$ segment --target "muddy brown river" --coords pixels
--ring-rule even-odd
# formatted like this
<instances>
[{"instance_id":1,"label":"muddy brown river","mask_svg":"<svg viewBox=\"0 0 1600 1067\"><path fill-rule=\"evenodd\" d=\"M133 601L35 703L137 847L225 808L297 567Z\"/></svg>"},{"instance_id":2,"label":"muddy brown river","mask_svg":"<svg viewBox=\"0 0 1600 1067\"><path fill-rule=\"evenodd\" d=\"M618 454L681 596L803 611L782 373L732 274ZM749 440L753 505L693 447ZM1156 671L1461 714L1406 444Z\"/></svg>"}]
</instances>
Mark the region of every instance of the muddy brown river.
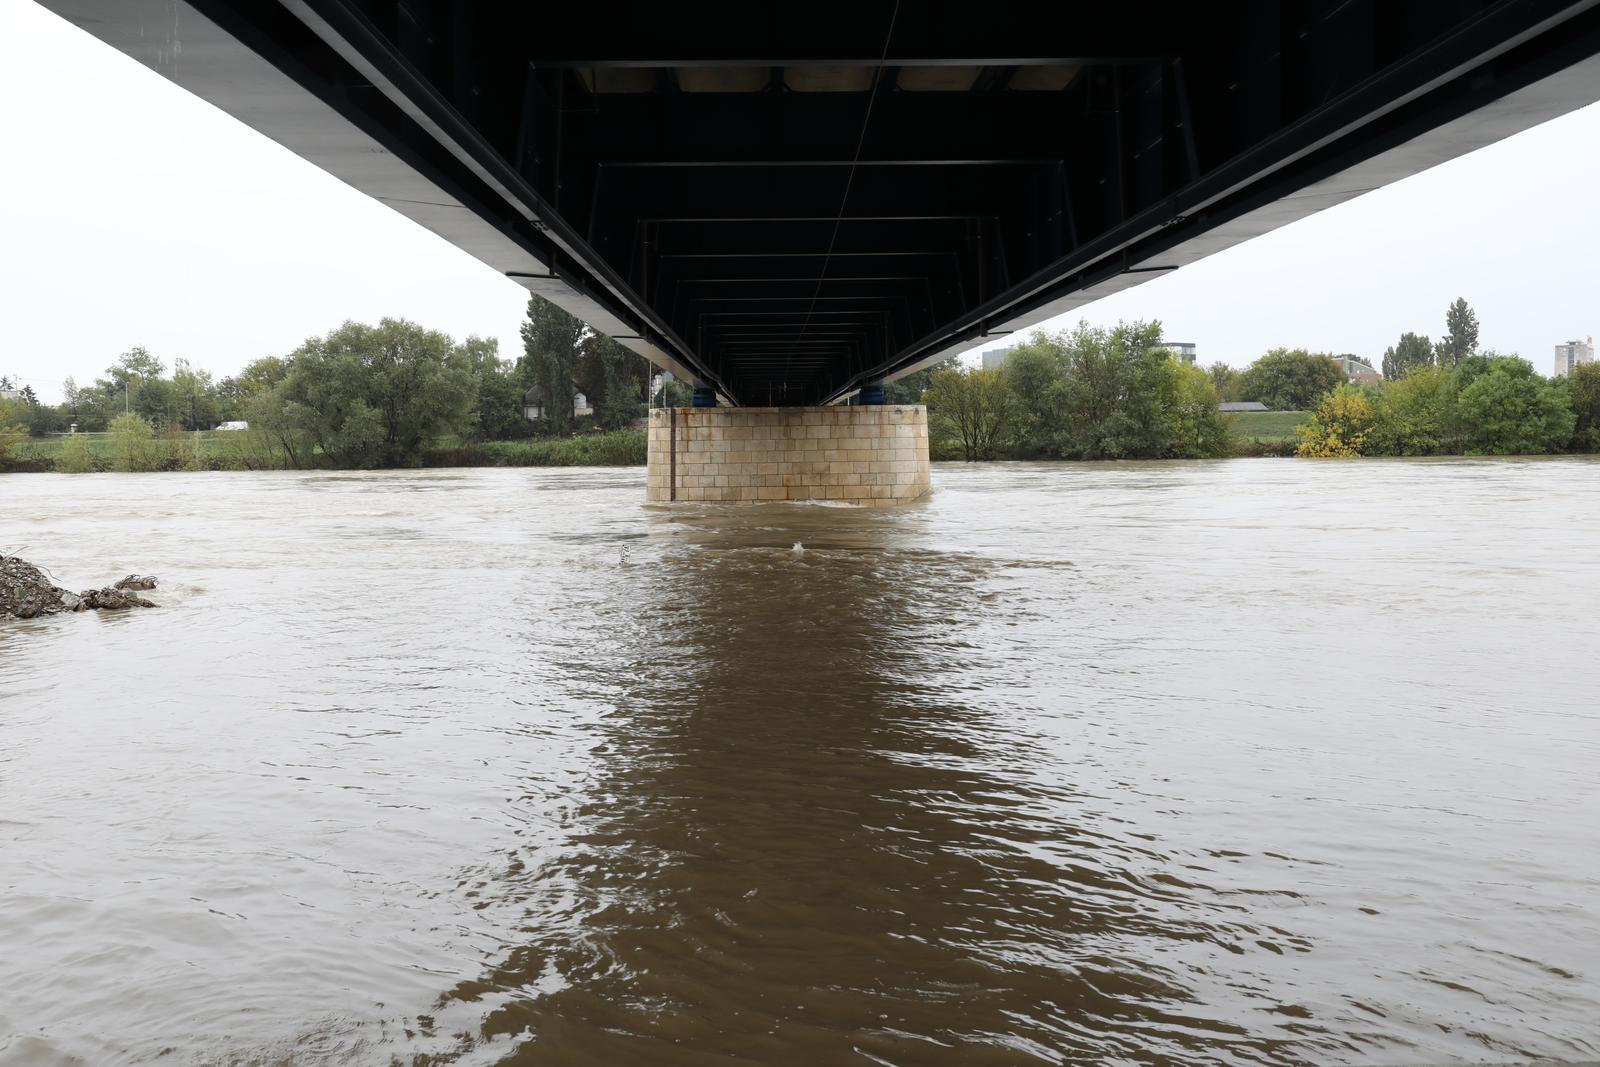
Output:
<instances>
[{"instance_id":1,"label":"muddy brown river","mask_svg":"<svg viewBox=\"0 0 1600 1067\"><path fill-rule=\"evenodd\" d=\"M936 466L932 497L907 508L644 506L638 469L0 477L0 551L17 551L77 590L135 571L161 575L154 611L0 622L0 1064L691 1064L1406 1064L1600 1060L1600 462L1547 460Z\"/></svg>"}]
</instances>

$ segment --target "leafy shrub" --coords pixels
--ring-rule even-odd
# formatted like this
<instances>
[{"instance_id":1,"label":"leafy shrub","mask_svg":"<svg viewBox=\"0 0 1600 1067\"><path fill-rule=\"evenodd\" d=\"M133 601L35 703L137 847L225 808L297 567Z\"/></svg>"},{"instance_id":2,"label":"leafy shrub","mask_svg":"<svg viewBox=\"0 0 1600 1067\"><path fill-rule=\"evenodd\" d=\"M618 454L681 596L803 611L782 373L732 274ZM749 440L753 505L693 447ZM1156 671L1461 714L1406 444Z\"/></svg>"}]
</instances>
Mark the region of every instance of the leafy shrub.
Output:
<instances>
[{"instance_id":1,"label":"leafy shrub","mask_svg":"<svg viewBox=\"0 0 1600 1067\"><path fill-rule=\"evenodd\" d=\"M1216 379L1205 371L1176 359L1161 343L1160 323L1121 323L1109 330L1080 323L1073 331L1054 334L1039 332L1012 350L1001 369L1009 398L984 395L982 372L937 375L926 398L933 438L958 438L968 458L988 458L1003 451L1020 458L1047 456L1087 459L1114 458L1196 458L1226 455L1232 445L1229 424L1219 412Z\"/></svg>"},{"instance_id":2,"label":"leafy shrub","mask_svg":"<svg viewBox=\"0 0 1600 1067\"><path fill-rule=\"evenodd\" d=\"M1325 458L1346 458L1360 456L1366 439L1374 424L1373 406L1363 391L1347 384L1326 395L1317 405L1308 424L1297 429L1301 439L1296 454L1302 457Z\"/></svg>"},{"instance_id":3,"label":"leafy shrub","mask_svg":"<svg viewBox=\"0 0 1600 1067\"><path fill-rule=\"evenodd\" d=\"M1422 456L1445 454L1452 451L1454 412L1457 384L1450 371L1432 364L1411 369L1403 378L1383 383L1374 412L1374 423L1364 442L1364 453L1369 455Z\"/></svg>"},{"instance_id":4,"label":"leafy shrub","mask_svg":"<svg viewBox=\"0 0 1600 1067\"><path fill-rule=\"evenodd\" d=\"M1171 378L1167 414L1173 432L1167 454L1177 458L1216 458L1228 455L1232 447L1232 432L1230 424L1219 410L1218 392L1212 376L1198 366L1174 359L1167 359L1166 369Z\"/></svg>"},{"instance_id":5,"label":"leafy shrub","mask_svg":"<svg viewBox=\"0 0 1600 1067\"><path fill-rule=\"evenodd\" d=\"M88 437L81 434L72 434L65 438L55 464L55 470L65 473L87 473L97 471L99 467L93 448Z\"/></svg>"},{"instance_id":6,"label":"leafy shrub","mask_svg":"<svg viewBox=\"0 0 1600 1067\"><path fill-rule=\"evenodd\" d=\"M13 451L16 445L27 438L27 430L21 425L0 422L0 470L10 465L13 459Z\"/></svg>"},{"instance_id":7,"label":"leafy shrub","mask_svg":"<svg viewBox=\"0 0 1600 1067\"><path fill-rule=\"evenodd\" d=\"M173 448L173 453L178 462L178 469L189 471L203 471L211 469L211 463L201 433L197 431L191 431L186 442L173 442L181 447Z\"/></svg>"},{"instance_id":8,"label":"leafy shrub","mask_svg":"<svg viewBox=\"0 0 1600 1067\"><path fill-rule=\"evenodd\" d=\"M137 414L126 413L114 419L110 426L110 435L114 466L116 470L128 472L140 472L156 470L161 466L161 452L154 439L154 431L152 425Z\"/></svg>"},{"instance_id":9,"label":"leafy shrub","mask_svg":"<svg viewBox=\"0 0 1600 1067\"><path fill-rule=\"evenodd\" d=\"M994 459L1011 445L1019 410L1017 398L1004 374L997 370L966 369L941 371L933 375L925 395L931 437L957 443L965 460Z\"/></svg>"},{"instance_id":10,"label":"leafy shrub","mask_svg":"<svg viewBox=\"0 0 1600 1067\"><path fill-rule=\"evenodd\" d=\"M1600 452L1600 363L1581 364L1568 376L1568 398L1575 417L1575 423L1570 448L1578 452Z\"/></svg>"},{"instance_id":11,"label":"leafy shrub","mask_svg":"<svg viewBox=\"0 0 1600 1067\"><path fill-rule=\"evenodd\" d=\"M1538 378L1526 361L1514 358L1495 359L1490 367L1462 389L1457 402L1457 415L1463 427L1466 450L1471 454L1505 455L1546 453L1560 450L1571 440L1576 419L1564 386Z\"/></svg>"}]
</instances>

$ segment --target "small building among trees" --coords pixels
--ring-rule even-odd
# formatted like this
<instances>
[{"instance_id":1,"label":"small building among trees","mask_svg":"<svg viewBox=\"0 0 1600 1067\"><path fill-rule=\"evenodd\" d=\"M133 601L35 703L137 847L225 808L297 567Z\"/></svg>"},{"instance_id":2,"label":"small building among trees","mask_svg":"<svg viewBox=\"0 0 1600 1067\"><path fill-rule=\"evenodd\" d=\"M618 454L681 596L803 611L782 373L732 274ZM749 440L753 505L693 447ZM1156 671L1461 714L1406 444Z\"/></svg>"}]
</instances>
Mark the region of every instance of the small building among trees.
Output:
<instances>
[{"instance_id":1,"label":"small building among trees","mask_svg":"<svg viewBox=\"0 0 1600 1067\"><path fill-rule=\"evenodd\" d=\"M1352 356L1335 356L1335 361L1339 364L1349 383L1376 384L1382 381L1385 376L1369 364Z\"/></svg>"},{"instance_id":2,"label":"small building among trees","mask_svg":"<svg viewBox=\"0 0 1600 1067\"><path fill-rule=\"evenodd\" d=\"M527 389L523 398L523 414L528 421L538 421L544 419L546 414L543 402L539 395L541 391L538 387ZM582 391L573 391L572 417L593 415L593 408L588 399Z\"/></svg>"}]
</instances>

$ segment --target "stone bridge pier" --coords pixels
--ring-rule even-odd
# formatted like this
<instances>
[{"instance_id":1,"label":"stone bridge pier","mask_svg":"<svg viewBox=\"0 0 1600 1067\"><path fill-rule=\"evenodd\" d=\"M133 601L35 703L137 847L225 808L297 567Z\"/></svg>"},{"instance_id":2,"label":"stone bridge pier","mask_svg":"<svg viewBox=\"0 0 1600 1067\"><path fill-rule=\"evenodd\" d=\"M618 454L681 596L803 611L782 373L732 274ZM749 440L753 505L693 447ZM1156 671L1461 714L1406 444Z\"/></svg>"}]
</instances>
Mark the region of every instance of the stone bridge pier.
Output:
<instances>
[{"instance_id":1,"label":"stone bridge pier","mask_svg":"<svg viewBox=\"0 0 1600 1067\"><path fill-rule=\"evenodd\" d=\"M833 501L873 507L909 502L926 494L930 486L927 415L923 406L865 405L809 407L668 408L650 412L647 499L652 502L687 501L700 502Z\"/></svg>"}]
</instances>

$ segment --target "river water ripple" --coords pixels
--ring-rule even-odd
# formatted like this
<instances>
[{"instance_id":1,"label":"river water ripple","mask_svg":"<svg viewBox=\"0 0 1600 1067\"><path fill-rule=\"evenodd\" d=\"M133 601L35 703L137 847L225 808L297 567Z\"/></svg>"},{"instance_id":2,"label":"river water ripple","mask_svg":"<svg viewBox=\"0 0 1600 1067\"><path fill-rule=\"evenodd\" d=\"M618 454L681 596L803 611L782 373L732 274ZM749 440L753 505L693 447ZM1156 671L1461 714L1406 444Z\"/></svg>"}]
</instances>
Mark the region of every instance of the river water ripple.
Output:
<instances>
[{"instance_id":1,"label":"river water ripple","mask_svg":"<svg viewBox=\"0 0 1600 1067\"><path fill-rule=\"evenodd\" d=\"M1394 1064L1600 1058L1600 463L1580 461L1264 462L940 467L929 500L902 508L643 506L639 471L457 471L0 478L0 546L45 565L75 590L137 570L162 576L156 611L0 623L0 1063L817 1064Z\"/></svg>"}]
</instances>

